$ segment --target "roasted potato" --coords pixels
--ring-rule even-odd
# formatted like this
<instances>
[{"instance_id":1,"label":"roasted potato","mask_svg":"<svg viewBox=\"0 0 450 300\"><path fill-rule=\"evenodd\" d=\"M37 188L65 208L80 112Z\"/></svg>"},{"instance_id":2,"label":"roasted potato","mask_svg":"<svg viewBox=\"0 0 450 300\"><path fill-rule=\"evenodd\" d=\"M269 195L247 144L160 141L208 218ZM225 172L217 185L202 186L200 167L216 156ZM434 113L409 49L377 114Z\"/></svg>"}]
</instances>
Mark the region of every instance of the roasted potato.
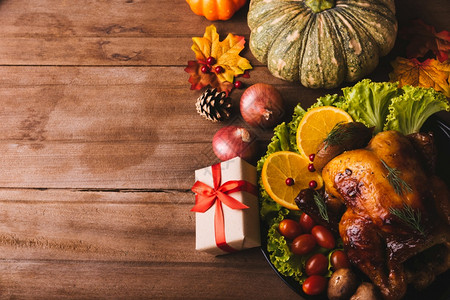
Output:
<instances>
[{"instance_id":1,"label":"roasted potato","mask_svg":"<svg viewBox=\"0 0 450 300\"><path fill-rule=\"evenodd\" d=\"M353 294L357 288L359 284L358 278L354 272L350 269L346 268L342 268L335 271L332 275L329 281L328 286L327 295L330 300L338 300L349 299Z\"/></svg>"},{"instance_id":2,"label":"roasted potato","mask_svg":"<svg viewBox=\"0 0 450 300\"><path fill-rule=\"evenodd\" d=\"M359 285L359 286L356 291L350 299L351 300L377 300L381 299L379 294L376 288L372 283L364 282Z\"/></svg>"}]
</instances>

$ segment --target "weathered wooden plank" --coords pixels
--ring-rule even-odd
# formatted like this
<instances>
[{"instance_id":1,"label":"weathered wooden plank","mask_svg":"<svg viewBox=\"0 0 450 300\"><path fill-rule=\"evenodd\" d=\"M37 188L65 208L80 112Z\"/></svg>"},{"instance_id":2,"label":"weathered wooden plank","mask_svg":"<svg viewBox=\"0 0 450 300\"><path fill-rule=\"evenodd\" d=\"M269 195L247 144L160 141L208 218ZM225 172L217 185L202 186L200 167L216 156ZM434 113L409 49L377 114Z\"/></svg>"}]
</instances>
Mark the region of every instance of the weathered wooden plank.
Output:
<instances>
[{"instance_id":1,"label":"weathered wooden plank","mask_svg":"<svg viewBox=\"0 0 450 300\"><path fill-rule=\"evenodd\" d=\"M85 260L150 261L154 262L171 261L208 261L209 256L203 257L195 252L194 215L189 211L193 198L186 193L174 192L144 193L128 192L85 192L61 190L9 190L1 189L0 194L1 211L0 234L0 259L25 259L30 258L44 260Z\"/></svg>"},{"instance_id":2,"label":"weathered wooden plank","mask_svg":"<svg viewBox=\"0 0 450 300\"><path fill-rule=\"evenodd\" d=\"M227 256L225 260L195 250L195 214L190 210L194 203L194 195L189 192L158 192L114 191L109 192L70 190L54 190L0 189L0 260L14 259L19 260L58 260L146 262L159 263L164 262L218 264L241 264L245 262L249 267L257 265L261 268L261 260L247 261L260 250L255 249Z\"/></svg>"},{"instance_id":3,"label":"weathered wooden plank","mask_svg":"<svg viewBox=\"0 0 450 300\"><path fill-rule=\"evenodd\" d=\"M135 263L60 261L20 261L8 260L0 261L0 286L2 293L2 298L15 299L31 298L36 299L172 299L285 299L296 298L296 294L280 280L270 268L266 265L261 256L255 255L252 260L259 261L259 266L249 266L245 263L237 264L229 264L226 257L215 265L206 264L172 263L151 264Z\"/></svg>"},{"instance_id":4,"label":"weathered wooden plank","mask_svg":"<svg viewBox=\"0 0 450 300\"><path fill-rule=\"evenodd\" d=\"M185 1L116 1L100 2L84 0L75 2L67 1L48 0L40 2L39 6L31 5L26 1L3 1L0 11L0 65L182 65L196 57L190 49L192 42L191 37L203 35L205 27L212 24L204 18L194 15ZM219 32L223 37L230 32L248 37L250 31L246 25L246 8L242 8L242 12L232 19L237 22L215 22ZM254 65L259 64L252 56L248 55Z\"/></svg>"},{"instance_id":5,"label":"weathered wooden plank","mask_svg":"<svg viewBox=\"0 0 450 300\"><path fill-rule=\"evenodd\" d=\"M163 66L186 65L189 60L195 60L195 53L190 50L192 43L191 37L144 37L140 38L126 37L54 37L50 38L42 37L24 38L7 37L1 38L0 49L0 65L103 65L107 66L111 65L122 66L132 65L147 66ZM262 65L251 54L247 49L240 54L248 59L253 66ZM202 36L204 32L201 32L192 36ZM174 51L174 49L185 49L185 51Z\"/></svg>"},{"instance_id":6,"label":"weathered wooden plank","mask_svg":"<svg viewBox=\"0 0 450 300\"><path fill-rule=\"evenodd\" d=\"M54 143L50 142L22 144L16 143L0 143L0 162L2 166L0 173L0 187L57 188L144 189L189 189L193 184L193 170L218 162L212 151L210 143L188 143L126 142L72 142Z\"/></svg>"},{"instance_id":7,"label":"weathered wooden plank","mask_svg":"<svg viewBox=\"0 0 450 300\"><path fill-rule=\"evenodd\" d=\"M174 0L158 1L150 0L146 1L138 0L133 1L125 0L103 1L80 0L76 2L72 1L50 0L41 0L38 4L25 0L17 1L2 1L0 9L0 37L75 37L79 36L83 37L116 36L124 37L175 36L191 36L197 34L202 34L205 27L213 23L220 29L225 27L230 32L244 34L249 33L248 27L242 25L246 23L247 5L234 15L232 19L227 22L220 21L212 22L194 14L185 1Z\"/></svg>"},{"instance_id":8,"label":"weathered wooden plank","mask_svg":"<svg viewBox=\"0 0 450 300\"><path fill-rule=\"evenodd\" d=\"M190 91L189 75L180 67L125 68L103 67L0 67L0 89L2 128L0 132L0 140L14 140L19 142L60 141L131 141L190 142L194 139L203 142L210 141L211 136L224 124L214 124L203 119L195 112L195 102L201 91ZM286 118L290 117L293 106L300 102L307 107L318 97L332 91L306 89L295 83L289 83L273 78L264 67L258 67L251 71L251 79L242 79L248 86L257 82L271 82L281 91L286 103ZM238 105L243 90L235 90L231 97L235 106L234 117L225 124L235 123L241 124Z\"/></svg>"}]
</instances>

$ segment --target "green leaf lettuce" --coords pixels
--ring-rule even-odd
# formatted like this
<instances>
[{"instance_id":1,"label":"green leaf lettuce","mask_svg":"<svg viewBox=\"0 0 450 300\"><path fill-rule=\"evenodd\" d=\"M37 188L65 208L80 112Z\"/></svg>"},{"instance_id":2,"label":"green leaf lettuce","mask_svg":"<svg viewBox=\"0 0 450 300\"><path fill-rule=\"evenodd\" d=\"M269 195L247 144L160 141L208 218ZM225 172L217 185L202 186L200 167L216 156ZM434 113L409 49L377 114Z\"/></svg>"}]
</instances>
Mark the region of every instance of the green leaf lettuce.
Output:
<instances>
[{"instance_id":1,"label":"green leaf lettuce","mask_svg":"<svg viewBox=\"0 0 450 300\"><path fill-rule=\"evenodd\" d=\"M389 113L389 107L392 98L397 97L400 93L397 87L397 83L387 82L372 82L368 79L364 79L353 86L342 89L345 101L339 106L349 113L354 120L362 123L369 127L374 127L374 134L375 134L383 130L386 118Z\"/></svg>"},{"instance_id":2,"label":"green leaf lettuce","mask_svg":"<svg viewBox=\"0 0 450 300\"><path fill-rule=\"evenodd\" d=\"M386 119L384 130L396 130L406 135L413 133L418 132L428 117L437 112L443 110L450 111L450 105L446 98L442 93L438 92L431 88L426 88L407 86L402 87L403 94L393 98L388 108L389 110L389 114Z\"/></svg>"}]
</instances>

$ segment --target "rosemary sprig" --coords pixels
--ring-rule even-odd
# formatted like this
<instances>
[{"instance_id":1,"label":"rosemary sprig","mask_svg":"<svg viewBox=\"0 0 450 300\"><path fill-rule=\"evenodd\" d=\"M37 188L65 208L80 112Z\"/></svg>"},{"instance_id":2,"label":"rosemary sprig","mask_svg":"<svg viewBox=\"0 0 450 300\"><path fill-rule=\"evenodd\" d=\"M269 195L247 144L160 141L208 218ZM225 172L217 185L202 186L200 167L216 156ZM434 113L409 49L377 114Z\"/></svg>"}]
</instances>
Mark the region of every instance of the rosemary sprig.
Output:
<instances>
[{"instance_id":1,"label":"rosemary sprig","mask_svg":"<svg viewBox=\"0 0 450 300\"><path fill-rule=\"evenodd\" d=\"M313 195L315 203L319 210L319 213L322 218L328 222L329 222L329 219L326 205L323 196L316 191L315 190L314 197Z\"/></svg>"},{"instance_id":2,"label":"rosemary sprig","mask_svg":"<svg viewBox=\"0 0 450 300\"><path fill-rule=\"evenodd\" d=\"M423 235L424 231L421 222L421 214L420 210L415 210L409 205L405 203L404 204L402 208L392 208L392 206L389 210L391 214L396 216L403 222L409 226Z\"/></svg>"},{"instance_id":3,"label":"rosemary sprig","mask_svg":"<svg viewBox=\"0 0 450 300\"><path fill-rule=\"evenodd\" d=\"M404 193L408 193L412 192L412 188L401 178L400 179L401 172L398 170L394 168L389 167L384 160L380 159L386 169L388 170L387 179L391 185L392 186L393 186L395 192L399 195L403 195Z\"/></svg>"},{"instance_id":4,"label":"rosemary sprig","mask_svg":"<svg viewBox=\"0 0 450 300\"><path fill-rule=\"evenodd\" d=\"M349 130L348 130L343 126L344 122L338 122L329 133L325 139L324 141L325 143L325 147L324 149L326 150L328 146L332 146L339 145L348 140L351 136L351 134Z\"/></svg>"},{"instance_id":5,"label":"rosemary sprig","mask_svg":"<svg viewBox=\"0 0 450 300\"><path fill-rule=\"evenodd\" d=\"M328 146L332 146L345 145L353 139L355 138L359 138L364 135L361 131L361 127L355 122L347 122L349 123L342 122L338 122L333 128L324 140L325 144L325 151Z\"/></svg>"}]
</instances>

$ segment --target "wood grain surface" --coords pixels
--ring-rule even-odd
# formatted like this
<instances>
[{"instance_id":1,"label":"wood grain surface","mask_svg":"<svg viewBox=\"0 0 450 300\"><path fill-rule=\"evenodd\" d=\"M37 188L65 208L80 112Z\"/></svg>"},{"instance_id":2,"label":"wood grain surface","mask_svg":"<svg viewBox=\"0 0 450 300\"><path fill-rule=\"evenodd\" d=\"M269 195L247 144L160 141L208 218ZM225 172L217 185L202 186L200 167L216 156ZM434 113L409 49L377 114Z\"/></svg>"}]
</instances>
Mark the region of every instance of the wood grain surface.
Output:
<instances>
[{"instance_id":1,"label":"wood grain surface","mask_svg":"<svg viewBox=\"0 0 450 300\"><path fill-rule=\"evenodd\" d=\"M195 201L190 189L194 179L194 170L218 162L211 149L211 138L223 125L244 124L235 107L232 120L216 125L203 119L196 113L194 104L201 91L191 91L184 66L195 57L190 48L193 36L202 36L206 26L214 23L222 36L229 32L249 37L246 19L248 3L229 21L212 22L193 14L184 0L35 0L0 0L0 298L5 299L65 299L143 298L222 299L285 299L299 297L276 276L258 248L231 255L216 257L195 251L195 221L190 209ZM286 102L285 119L289 119L293 108L299 101L307 108L318 97L337 90L313 90L277 79L245 49L242 53L254 67L245 85L261 82L273 84L280 90ZM450 28L450 8L447 0L398 0L397 9L400 23L417 16L441 30ZM371 79L388 80L389 63L395 56L391 55L383 59ZM271 136L271 132L255 129L261 153ZM242 89L232 93L233 104L238 104Z\"/></svg>"}]
</instances>

